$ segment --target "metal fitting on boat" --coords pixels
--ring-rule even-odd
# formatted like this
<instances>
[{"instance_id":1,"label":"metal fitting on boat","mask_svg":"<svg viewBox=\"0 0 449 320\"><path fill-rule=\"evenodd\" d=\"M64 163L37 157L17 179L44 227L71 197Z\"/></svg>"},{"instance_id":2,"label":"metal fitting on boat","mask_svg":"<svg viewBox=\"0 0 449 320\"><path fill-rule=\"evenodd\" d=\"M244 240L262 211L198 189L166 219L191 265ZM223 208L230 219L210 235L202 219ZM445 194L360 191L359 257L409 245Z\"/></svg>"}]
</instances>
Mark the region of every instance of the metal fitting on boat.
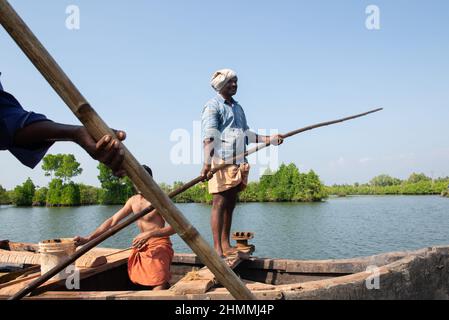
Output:
<instances>
[{"instance_id":1,"label":"metal fitting on boat","mask_svg":"<svg viewBox=\"0 0 449 320\"><path fill-rule=\"evenodd\" d=\"M232 235L232 239L236 241L236 247L238 251L246 253L250 253L250 254L255 251L255 246L250 244L248 244L248 240L253 239L254 237L254 233L252 232L234 232Z\"/></svg>"}]
</instances>

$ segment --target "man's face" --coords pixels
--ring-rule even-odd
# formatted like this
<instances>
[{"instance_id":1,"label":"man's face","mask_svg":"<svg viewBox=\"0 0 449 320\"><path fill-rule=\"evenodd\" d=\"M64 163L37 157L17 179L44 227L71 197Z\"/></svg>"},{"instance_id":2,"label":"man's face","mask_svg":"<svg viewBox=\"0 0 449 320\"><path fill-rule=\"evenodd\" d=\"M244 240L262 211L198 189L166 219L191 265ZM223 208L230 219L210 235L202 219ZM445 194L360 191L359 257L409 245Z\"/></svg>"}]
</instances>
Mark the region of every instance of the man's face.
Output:
<instances>
[{"instance_id":1,"label":"man's face","mask_svg":"<svg viewBox=\"0 0 449 320\"><path fill-rule=\"evenodd\" d=\"M238 79L239 78L235 77L231 79L230 79L220 92L222 94L226 96L234 96L237 92L238 86L237 81L238 83Z\"/></svg>"}]
</instances>

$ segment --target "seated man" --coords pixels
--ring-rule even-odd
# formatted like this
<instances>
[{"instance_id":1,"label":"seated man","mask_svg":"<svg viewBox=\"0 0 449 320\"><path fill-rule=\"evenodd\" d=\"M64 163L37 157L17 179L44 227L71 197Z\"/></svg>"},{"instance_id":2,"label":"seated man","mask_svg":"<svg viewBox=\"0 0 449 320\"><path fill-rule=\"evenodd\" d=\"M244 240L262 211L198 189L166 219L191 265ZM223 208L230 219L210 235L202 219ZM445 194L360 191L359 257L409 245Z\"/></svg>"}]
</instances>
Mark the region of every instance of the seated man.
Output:
<instances>
[{"instance_id":1,"label":"seated man","mask_svg":"<svg viewBox=\"0 0 449 320\"><path fill-rule=\"evenodd\" d=\"M136 284L147 287L154 290L163 290L169 287L168 282L171 276L170 271L170 267L174 253L172 248L172 244L169 237L175 233L174 229L170 226L165 226L165 220L154 210L136 222L141 232L133 241L133 250L128 261L128 273L131 281ZM124 207L107 220L88 237L75 237L76 246L82 245L95 238L113 227L130 214L139 212L152 205L139 193L128 200ZM144 166L148 173L152 176L151 168Z\"/></svg>"}]
</instances>

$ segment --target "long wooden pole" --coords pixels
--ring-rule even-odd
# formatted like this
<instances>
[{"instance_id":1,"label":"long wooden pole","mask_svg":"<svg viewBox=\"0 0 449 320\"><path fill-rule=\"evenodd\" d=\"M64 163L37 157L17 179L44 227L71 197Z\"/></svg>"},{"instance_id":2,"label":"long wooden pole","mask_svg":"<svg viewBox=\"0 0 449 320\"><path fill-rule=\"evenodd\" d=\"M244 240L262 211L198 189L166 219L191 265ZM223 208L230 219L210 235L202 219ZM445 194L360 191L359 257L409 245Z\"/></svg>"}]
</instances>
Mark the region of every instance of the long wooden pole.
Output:
<instances>
[{"instance_id":1,"label":"long wooden pole","mask_svg":"<svg viewBox=\"0 0 449 320\"><path fill-rule=\"evenodd\" d=\"M374 113L378 112L383 110L383 108L378 108L366 112L334 120L324 122L308 126L298 129L289 132L281 135L282 138L285 139L304 132L312 130L317 128L326 126L351 120L365 116ZM220 170L227 166L231 163L231 165L235 161L248 156L267 147L271 145L271 141L260 144L229 160L230 161L226 160L225 163L219 165L215 167L212 173L215 173Z\"/></svg>"},{"instance_id":2,"label":"long wooden pole","mask_svg":"<svg viewBox=\"0 0 449 320\"><path fill-rule=\"evenodd\" d=\"M98 115L36 37L6 0L0 0L0 22L14 40L86 128L97 141L108 134L114 137L114 133ZM128 176L141 191L144 197L150 201L154 207L198 256L203 263L210 269L220 283L225 286L236 299L252 300L256 298L236 275L208 244L177 208L169 198L159 187L129 151L125 146L125 151L123 166ZM11 299L19 299L50 278L45 275L35 281L31 285L15 294Z\"/></svg>"}]
</instances>

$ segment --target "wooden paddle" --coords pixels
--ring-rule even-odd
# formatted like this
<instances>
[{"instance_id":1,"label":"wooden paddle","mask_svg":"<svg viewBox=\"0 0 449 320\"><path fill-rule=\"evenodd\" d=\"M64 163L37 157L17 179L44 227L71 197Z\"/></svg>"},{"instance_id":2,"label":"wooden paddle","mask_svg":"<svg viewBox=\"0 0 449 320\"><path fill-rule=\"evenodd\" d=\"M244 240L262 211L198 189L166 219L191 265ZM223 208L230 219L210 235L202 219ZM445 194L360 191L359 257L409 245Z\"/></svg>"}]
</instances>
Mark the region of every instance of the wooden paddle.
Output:
<instances>
[{"instance_id":1,"label":"wooden paddle","mask_svg":"<svg viewBox=\"0 0 449 320\"><path fill-rule=\"evenodd\" d=\"M99 116L28 27L6 0L0 0L0 22L17 44L86 128L93 138L98 141L105 135L115 136L115 134ZM220 283L227 288L234 298L251 300L256 298L251 292L202 237L161 189L126 147L122 147L125 152L123 166L128 176L139 189L145 198L149 200L162 216L166 220L197 255L202 262L214 273ZM72 262L111 235L107 233L79 250L65 262L55 267L12 296L11 300L20 299L56 274ZM121 229L116 228L114 233Z\"/></svg>"}]
</instances>

